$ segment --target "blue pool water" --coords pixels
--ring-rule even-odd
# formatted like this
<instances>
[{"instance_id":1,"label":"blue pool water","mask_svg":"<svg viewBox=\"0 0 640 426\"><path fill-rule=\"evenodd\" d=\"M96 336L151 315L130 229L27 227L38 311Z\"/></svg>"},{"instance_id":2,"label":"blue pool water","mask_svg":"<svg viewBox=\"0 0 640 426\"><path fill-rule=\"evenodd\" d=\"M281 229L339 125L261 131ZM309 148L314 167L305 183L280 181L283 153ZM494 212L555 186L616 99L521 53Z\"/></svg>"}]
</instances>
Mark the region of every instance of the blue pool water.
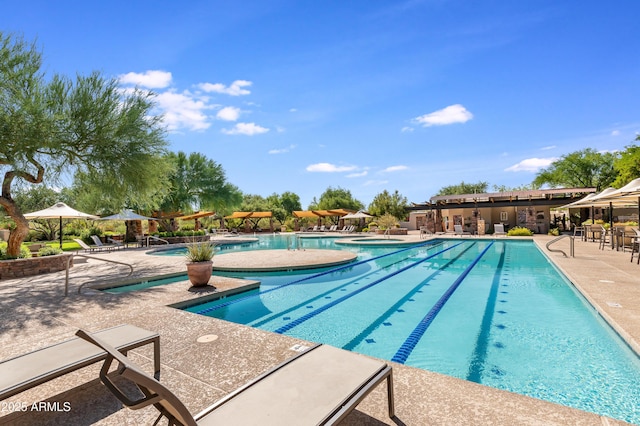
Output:
<instances>
[{"instance_id":1,"label":"blue pool water","mask_svg":"<svg viewBox=\"0 0 640 426\"><path fill-rule=\"evenodd\" d=\"M349 247L345 249L358 252L358 262L338 268L290 273L229 273L224 275L252 278L263 282L260 289L186 309L190 311L312 341L319 342L437 372L635 423L640 423L640 360L583 299L531 241L455 240L431 241L412 248ZM333 240L307 241L303 244L321 244L333 249ZM260 243L275 244L272 238Z\"/></svg>"}]
</instances>

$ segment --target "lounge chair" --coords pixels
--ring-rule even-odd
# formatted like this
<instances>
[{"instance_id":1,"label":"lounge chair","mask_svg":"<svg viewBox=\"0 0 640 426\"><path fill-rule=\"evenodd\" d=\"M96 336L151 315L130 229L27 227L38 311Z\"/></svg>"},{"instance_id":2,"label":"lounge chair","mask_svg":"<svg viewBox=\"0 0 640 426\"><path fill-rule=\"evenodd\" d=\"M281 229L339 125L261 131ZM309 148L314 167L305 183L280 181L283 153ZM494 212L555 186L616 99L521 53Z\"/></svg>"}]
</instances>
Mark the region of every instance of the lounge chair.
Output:
<instances>
[{"instance_id":1,"label":"lounge chair","mask_svg":"<svg viewBox=\"0 0 640 426\"><path fill-rule=\"evenodd\" d=\"M394 404L391 366L367 357L325 345L318 345L288 360L223 398L194 417L177 397L158 381L141 370L132 362L98 337L79 330L76 334L98 346L109 353L100 373L100 379L111 392L124 404L133 409L139 409L152 404L160 411L160 417L167 417L170 424L182 425L217 424L228 426L239 425L303 425L334 424L340 421L381 382L386 379L389 416L394 418ZM113 381L114 375L136 385L145 397L132 401ZM117 370L107 374L114 359L119 365Z\"/></svg>"},{"instance_id":2,"label":"lounge chair","mask_svg":"<svg viewBox=\"0 0 640 426\"><path fill-rule=\"evenodd\" d=\"M336 232L337 230L337 225L332 225L329 229L328 231L331 232Z\"/></svg>"},{"instance_id":3,"label":"lounge chair","mask_svg":"<svg viewBox=\"0 0 640 426\"><path fill-rule=\"evenodd\" d=\"M112 244L114 243L108 244L103 244L100 238L96 235L91 235L91 238L94 242L96 246L108 251L121 248L124 246L121 244ZM115 241L113 240L111 239L111 241Z\"/></svg>"},{"instance_id":4,"label":"lounge chair","mask_svg":"<svg viewBox=\"0 0 640 426\"><path fill-rule=\"evenodd\" d=\"M325 225L322 225L319 230L321 232L325 232L326 230Z\"/></svg>"},{"instance_id":5,"label":"lounge chair","mask_svg":"<svg viewBox=\"0 0 640 426\"><path fill-rule=\"evenodd\" d=\"M102 251L101 250L101 248L97 246L90 246L86 244L83 240L79 239L72 239L78 244L79 244L82 249L86 252Z\"/></svg>"},{"instance_id":6,"label":"lounge chair","mask_svg":"<svg viewBox=\"0 0 640 426\"><path fill-rule=\"evenodd\" d=\"M471 235L471 233L463 230L462 225L454 225L454 234L457 235Z\"/></svg>"},{"instance_id":7,"label":"lounge chair","mask_svg":"<svg viewBox=\"0 0 640 426\"><path fill-rule=\"evenodd\" d=\"M0 362L0 401L26 390L107 358L107 352L79 338L75 337L69 340L49 346ZM126 324L96 332L94 335L119 351L125 353L129 350L142 346L154 343L154 373L157 378L160 374L159 343L159 334Z\"/></svg>"},{"instance_id":8,"label":"lounge chair","mask_svg":"<svg viewBox=\"0 0 640 426\"><path fill-rule=\"evenodd\" d=\"M504 229L504 224L494 224L494 236L506 236L506 233Z\"/></svg>"}]
</instances>

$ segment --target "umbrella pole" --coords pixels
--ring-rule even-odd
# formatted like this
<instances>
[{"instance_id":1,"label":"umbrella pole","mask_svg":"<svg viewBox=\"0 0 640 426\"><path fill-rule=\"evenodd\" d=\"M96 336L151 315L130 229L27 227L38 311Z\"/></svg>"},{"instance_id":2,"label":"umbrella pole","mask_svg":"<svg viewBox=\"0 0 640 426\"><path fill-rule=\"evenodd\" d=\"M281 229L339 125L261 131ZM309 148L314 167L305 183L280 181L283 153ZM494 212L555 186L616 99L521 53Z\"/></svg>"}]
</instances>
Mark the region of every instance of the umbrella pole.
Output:
<instances>
[{"instance_id":1,"label":"umbrella pole","mask_svg":"<svg viewBox=\"0 0 640 426\"><path fill-rule=\"evenodd\" d=\"M60 249L62 249L63 243L62 226L62 216L60 216L59 221L60 228L59 231L59 237Z\"/></svg>"}]
</instances>

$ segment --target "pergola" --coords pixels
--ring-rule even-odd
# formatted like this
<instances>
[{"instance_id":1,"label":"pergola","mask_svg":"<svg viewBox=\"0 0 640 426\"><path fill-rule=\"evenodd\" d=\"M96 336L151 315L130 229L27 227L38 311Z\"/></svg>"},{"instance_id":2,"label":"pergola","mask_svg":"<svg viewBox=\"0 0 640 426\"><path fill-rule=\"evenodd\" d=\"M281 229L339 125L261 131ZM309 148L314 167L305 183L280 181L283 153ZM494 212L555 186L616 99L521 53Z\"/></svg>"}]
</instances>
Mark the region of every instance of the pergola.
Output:
<instances>
[{"instance_id":1,"label":"pergola","mask_svg":"<svg viewBox=\"0 0 640 426\"><path fill-rule=\"evenodd\" d=\"M226 219L243 219L245 224L245 231L249 233L249 223L253 223L253 228L256 228L259 220L265 218L270 218L270 232L273 232L273 217L272 212L234 212L230 215L223 218ZM251 219L255 219L255 221L251 221Z\"/></svg>"},{"instance_id":2,"label":"pergola","mask_svg":"<svg viewBox=\"0 0 640 426\"><path fill-rule=\"evenodd\" d=\"M200 224L199 219L211 216L215 214L215 212L205 211L201 212L197 212L193 214L177 217L174 219L183 220L195 220L195 224L194 228L196 231L200 229Z\"/></svg>"},{"instance_id":3,"label":"pergola","mask_svg":"<svg viewBox=\"0 0 640 426\"><path fill-rule=\"evenodd\" d=\"M295 219L295 226L296 230L299 230L298 223L298 218L317 218L319 226L323 218L337 216L341 217L354 212L353 210L341 209L332 209L330 210L317 210L297 211L293 211L292 213Z\"/></svg>"}]
</instances>

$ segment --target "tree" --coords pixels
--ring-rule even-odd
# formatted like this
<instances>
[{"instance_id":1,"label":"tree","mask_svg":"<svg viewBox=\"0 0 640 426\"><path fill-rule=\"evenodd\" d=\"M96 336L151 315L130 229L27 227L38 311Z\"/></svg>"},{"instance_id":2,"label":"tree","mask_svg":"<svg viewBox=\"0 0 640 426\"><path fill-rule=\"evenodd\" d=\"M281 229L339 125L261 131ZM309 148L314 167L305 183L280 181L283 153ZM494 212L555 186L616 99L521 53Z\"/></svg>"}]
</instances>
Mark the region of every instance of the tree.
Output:
<instances>
[{"instance_id":1,"label":"tree","mask_svg":"<svg viewBox=\"0 0 640 426\"><path fill-rule=\"evenodd\" d=\"M493 191L496 192L502 192L523 191L534 190L539 189L539 185L536 185L535 183L531 183L529 184L525 184L518 186L514 187L510 187L505 185L493 185Z\"/></svg>"},{"instance_id":2,"label":"tree","mask_svg":"<svg viewBox=\"0 0 640 426\"><path fill-rule=\"evenodd\" d=\"M547 184L552 187L573 187L577 188L588 187L594 187L599 191L611 185L616 178L617 174L613 166L617 155L610 153L604 153L598 152L590 148L563 155L560 159L555 161L548 167L540 171L536 176L533 183L540 186Z\"/></svg>"},{"instance_id":3,"label":"tree","mask_svg":"<svg viewBox=\"0 0 640 426\"><path fill-rule=\"evenodd\" d=\"M406 213L406 209L408 202L407 198L403 196L396 189L392 195L386 189L383 192L376 195L369 206L369 214L380 217L385 214L389 214L400 220L404 220Z\"/></svg>"},{"instance_id":4,"label":"tree","mask_svg":"<svg viewBox=\"0 0 640 426\"><path fill-rule=\"evenodd\" d=\"M324 210L339 209L360 210L364 208L364 204L358 200L354 199L350 191L342 188L335 188L329 187L320 197L316 204L315 199L309 207L309 210Z\"/></svg>"},{"instance_id":5,"label":"tree","mask_svg":"<svg viewBox=\"0 0 640 426\"><path fill-rule=\"evenodd\" d=\"M488 183L486 182L480 181L474 184L465 183L463 180L460 184L454 185L446 186L440 189L436 195L436 196L449 195L470 194L479 193L487 193Z\"/></svg>"},{"instance_id":6,"label":"tree","mask_svg":"<svg viewBox=\"0 0 640 426\"><path fill-rule=\"evenodd\" d=\"M614 167L618 174L613 184L613 186L620 188L636 178L640 178L640 147L632 144L632 145L626 147L625 151L621 152L618 158L614 162ZM640 135L635 139L640 142Z\"/></svg>"},{"instance_id":7,"label":"tree","mask_svg":"<svg viewBox=\"0 0 640 426\"><path fill-rule=\"evenodd\" d=\"M168 153L165 158L172 166L172 171L169 176L169 187L159 208L165 213L180 211L184 213L189 213L199 210L215 210L221 212L227 212L242 203L242 194L237 187L227 182L224 170L221 165L199 153L192 153L188 155L183 152ZM161 221L166 230L172 228L171 224Z\"/></svg>"},{"instance_id":8,"label":"tree","mask_svg":"<svg viewBox=\"0 0 640 426\"><path fill-rule=\"evenodd\" d=\"M103 190L122 195L127 191L143 192L156 186L154 165L166 147L161 118L150 114L153 105L152 94L137 90L125 93L120 90L116 79L104 79L97 71L87 76L76 76L75 81L57 74L46 80L42 70L42 56L35 46L18 37L12 37L0 32L0 174L3 174L0 204L16 224L9 236L7 252L8 257L18 257L21 243L28 234L29 226L12 194L13 187L24 183L41 184L46 180L56 184L61 175L70 177L78 170L93 182L100 182Z\"/></svg>"}]
</instances>

